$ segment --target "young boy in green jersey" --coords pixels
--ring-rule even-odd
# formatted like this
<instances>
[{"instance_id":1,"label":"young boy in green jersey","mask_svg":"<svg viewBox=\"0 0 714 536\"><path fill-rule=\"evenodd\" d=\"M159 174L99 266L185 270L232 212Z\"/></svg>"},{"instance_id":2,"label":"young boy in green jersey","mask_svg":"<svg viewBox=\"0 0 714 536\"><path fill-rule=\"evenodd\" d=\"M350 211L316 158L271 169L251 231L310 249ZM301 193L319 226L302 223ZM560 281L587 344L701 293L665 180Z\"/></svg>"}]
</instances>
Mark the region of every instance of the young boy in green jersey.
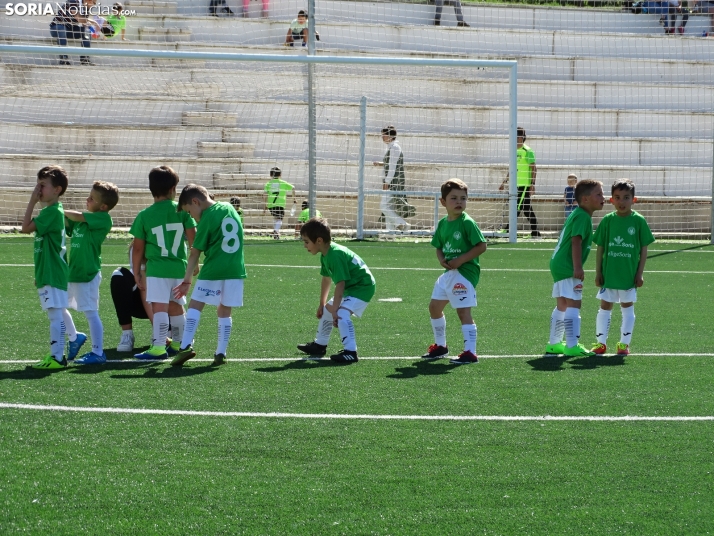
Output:
<instances>
[{"instance_id":1,"label":"young boy in green jersey","mask_svg":"<svg viewBox=\"0 0 714 536\"><path fill-rule=\"evenodd\" d=\"M551 316L549 343L546 347L546 354L563 354L568 357L587 357L595 355L579 343L581 322L580 315L584 275L583 266L590 252L592 239L592 215L594 211L602 209L604 205L604 200L601 181L586 179L578 182L575 188L575 199L578 205L567 219L550 261L550 269L554 282L552 297L557 299L557 304ZM563 344L563 334L566 340Z\"/></svg>"},{"instance_id":2,"label":"young boy in green jersey","mask_svg":"<svg viewBox=\"0 0 714 536\"><path fill-rule=\"evenodd\" d=\"M92 344L92 350L76 361L77 364L102 364L107 361L103 346L103 327L99 314L99 289L102 278L101 273L101 246L113 224L109 211L118 203L118 188L112 183L101 181L95 181L86 202L87 211L83 212L64 210L66 222L65 229L66 235L71 237L69 260L68 306L63 315L68 341L67 360L74 360L87 338L86 334L77 331L68 307L84 313L88 321Z\"/></svg>"},{"instance_id":3,"label":"young boy in green jersey","mask_svg":"<svg viewBox=\"0 0 714 536\"><path fill-rule=\"evenodd\" d=\"M357 348L353 324L350 317L354 315L361 318L375 292L376 283L369 269L361 258L346 247L333 243L331 239L331 231L326 221L320 218L312 218L301 227L301 236L306 250L313 255L320 253L321 268L320 273L322 277L320 297L316 315L319 320L317 333L313 341L296 346L299 350L311 356L321 357L325 355L333 326L338 328L344 348L336 354L329 356L334 363L350 364L358 361ZM327 301L332 282L336 283L333 298Z\"/></svg>"},{"instance_id":4,"label":"young boy in green jersey","mask_svg":"<svg viewBox=\"0 0 714 536\"><path fill-rule=\"evenodd\" d=\"M264 188L265 194L265 203L263 213L269 210L274 219L274 225L273 238L277 240L280 238L280 229L284 220L287 193L292 191L293 200L293 204L296 204L296 196L294 186L281 178L281 170L277 166L270 169L270 175L271 179L267 182Z\"/></svg>"},{"instance_id":5,"label":"young boy in green jersey","mask_svg":"<svg viewBox=\"0 0 714 536\"><path fill-rule=\"evenodd\" d=\"M468 186L460 179L450 179L441 186L441 203L446 209L448 215L439 221L431 242L436 249L436 255L440 265L447 270L436 280L429 305L429 310L435 342L421 358L428 359L438 359L449 355L446 339L446 321L443 311L448 303L455 309L460 320L464 341L464 351L456 358L449 360L454 364L469 364L479 362L476 353L477 329L471 314L471 308L477 306L476 289L480 275L479 257L486 251L487 245L484 236L476 223L465 211L468 198Z\"/></svg>"},{"instance_id":6,"label":"young boy in green jersey","mask_svg":"<svg viewBox=\"0 0 714 536\"><path fill-rule=\"evenodd\" d=\"M204 252L204 263L193 290L186 317L186 323L179 352L171 363L172 366L180 366L196 355L192 345L204 306L208 304L217 306L218 322L218 344L214 357L213 366L224 365L232 327L231 308L243 306L243 288L246 275L243 248L243 230L241 219L231 204L213 201L204 187L189 183L180 193L177 210L187 212L198 224L183 281L173 289L175 298L183 298L188 292L194 272L198 265L201 252Z\"/></svg>"},{"instance_id":7,"label":"young boy in green jersey","mask_svg":"<svg viewBox=\"0 0 714 536\"><path fill-rule=\"evenodd\" d=\"M152 346L144 352L135 354L135 358L148 360L163 359L178 352L185 324L184 298L174 298L172 289L183 281L187 263L186 241L190 247L194 240L196 223L187 212L177 212L177 204L174 200L179 179L178 175L169 165L153 168L149 175L149 187L155 203L138 213L129 233L135 237L132 254L133 271L138 289L146 291L146 301L151 304L153 313ZM146 276L144 281L140 267L146 258ZM165 345L170 325L173 339L170 344Z\"/></svg>"},{"instance_id":8,"label":"young boy in green jersey","mask_svg":"<svg viewBox=\"0 0 714 536\"><path fill-rule=\"evenodd\" d=\"M637 212L632 210L632 206L635 201L635 184L627 178L613 182L610 201L615 207L615 211L605 216L597 227L593 241L598 246L596 255L596 273L595 284L600 288L597 297L601 300L596 322L596 333L597 341L592 350L595 354L605 354L607 350L606 344L609 331L613 304L620 303L622 315L621 337L616 347L616 355L628 355L635 319L634 304L637 300L637 288L643 285L643 274L647 257L647 247L655 240L645 218Z\"/></svg>"},{"instance_id":9,"label":"young boy in green jersey","mask_svg":"<svg viewBox=\"0 0 714 536\"><path fill-rule=\"evenodd\" d=\"M307 200L303 200L301 204L301 212L298 218L295 228L295 239L300 239L300 230L303 224L307 222L310 218L309 202ZM316 209L315 212L315 217L322 218L322 215L320 211Z\"/></svg>"},{"instance_id":10,"label":"young boy in green jersey","mask_svg":"<svg viewBox=\"0 0 714 536\"><path fill-rule=\"evenodd\" d=\"M21 232L27 234L35 232L34 251L35 283L43 310L47 313L50 323L50 353L32 367L37 369L48 370L62 369L67 367L67 360L63 353L64 348L65 328L63 321L63 310L67 307L68 269L66 258L66 241L63 206L58 200L66 191L68 180L65 170L59 166L53 165L44 167L37 173L37 183L31 195L23 220ZM44 204L36 218L31 217L37 202Z\"/></svg>"}]
</instances>

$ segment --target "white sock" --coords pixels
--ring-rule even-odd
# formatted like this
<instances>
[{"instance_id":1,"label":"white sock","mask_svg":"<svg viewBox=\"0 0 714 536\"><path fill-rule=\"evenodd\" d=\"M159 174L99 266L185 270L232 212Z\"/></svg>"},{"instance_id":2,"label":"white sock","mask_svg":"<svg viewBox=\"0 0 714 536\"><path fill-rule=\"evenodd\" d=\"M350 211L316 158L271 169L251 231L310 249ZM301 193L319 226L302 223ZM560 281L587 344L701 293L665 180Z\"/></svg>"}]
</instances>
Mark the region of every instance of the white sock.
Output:
<instances>
[{"instance_id":1,"label":"white sock","mask_svg":"<svg viewBox=\"0 0 714 536\"><path fill-rule=\"evenodd\" d=\"M279 232L282 225L282 220L275 220L274 223L274 230L275 232Z\"/></svg>"},{"instance_id":2,"label":"white sock","mask_svg":"<svg viewBox=\"0 0 714 536\"><path fill-rule=\"evenodd\" d=\"M564 316L565 312L557 309L556 306L551 315L550 331L549 344L552 345L562 343L565 330L564 321Z\"/></svg>"},{"instance_id":3,"label":"white sock","mask_svg":"<svg viewBox=\"0 0 714 536\"><path fill-rule=\"evenodd\" d=\"M127 335L134 337L133 329L128 329L130 330L122 330L122 336Z\"/></svg>"},{"instance_id":4,"label":"white sock","mask_svg":"<svg viewBox=\"0 0 714 536\"><path fill-rule=\"evenodd\" d=\"M577 308L568 307L564 314L564 322L566 342L566 347L572 347L578 345L580 334L580 328L581 322L579 309Z\"/></svg>"},{"instance_id":5,"label":"white sock","mask_svg":"<svg viewBox=\"0 0 714 536\"><path fill-rule=\"evenodd\" d=\"M216 354L221 354L226 355L228 345L231 333L232 327L232 318L230 317L222 318L218 317L218 342L217 347Z\"/></svg>"},{"instance_id":6,"label":"white sock","mask_svg":"<svg viewBox=\"0 0 714 536\"><path fill-rule=\"evenodd\" d=\"M446 325L446 320L444 314L440 318L436 319L430 319L433 332L434 336L435 344L443 347L447 346L445 333Z\"/></svg>"},{"instance_id":7,"label":"white sock","mask_svg":"<svg viewBox=\"0 0 714 536\"><path fill-rule=\"evenodd\" d=\"M462 332L464 339L464 350L469 351L476 356L477 329L476 324L469 324L461 326Z\"/></svg>"},{"instance_id":8,"label":"white sock","mask_svg":"<svg viewBox=\"0 0 714 536\"><path fill-rule=\"evenodd\" d=\"M321 345L326 346L329 342L330 337L333 327L333 318L331 313L325 308L323 308L323 315L318 324L318 329L315 338L315 342Z\"/></svg>"},{"instance_id":9,"label":"white sock","mask_svg":"<svg viewBox=\"0 0 714 536\"><path fill-rule=\"evenodd\" d=\"M92 345L92 352L100 357L104 353L103 346L103 335L104 335L102 322L97 311L83 311L89 324L89 328Z\"/></svg>"},{"instance_id":10,"label":"white sock","mask_svg":"<svg viewBox=\"0 0 714 536\"><path fill-rule=\"evenodd\" d=\"M66 309L62 309L62 319L65 325L66 334L70 342L74 342L77 337L77 331L71 315L68 309L64 308Z\"/></svg>"},{"instance_id":11,"label":"white sock","mask_svg":"<svg viewBox=\"0 0 714 536\"><path fill-rule=\"evenodd\" d=\"M357 352L354 328L354 325L350 318L351 314L350 312L344 309L338 309L338 328L344 349L347 350Z\"/></svg>"},{"instance_id":12,"label":"white sock","mask_svg":"<svg viewBox=\"0 0 714 536\"><path fill-rule=\"evenodd\" d=\"M152 346L156 346L165 347L166 343L166 339L169 329L169 315L165 312L154 313L153 324L153 331Z\"/></svg>"},{"instance_id":13,"label":"white sock","mask_svg":"<svg viewBox=\"0 0 714 536\"><path fill-rule=\"evenodd\" d=\"M46 310L50 323L50 353L58 362L62 361L64 353L64 344L66 328L63 319L63 312L66 309L52 308Z\"/></svg>"},{"instance_id":14,"label":"white sock","mask_svg":"<svg viewBox=\"0 0 714 536\"><path fill-rule=\"evenodd\" d=\"M626 308L621 308L622 315L621 334L621 338L620 342L628 345L630 344L635 321L634 305Z\"/></svg>"},{"instance_id":15,"label":"white sock","mask_svg":"<svg viewBox=\"0 0 714 536\"><path fill-rule=\"evenodd\" d=\"M201 312L196 309L189 308L185 316L185 326L182 331L181 348L186 348L191 345L194 339L201 316Z\"/></svg>"},{"instance_id":16,"label":"white sock","mask_svg":"<svg viewBox=\"0 0 714 536\"><path fill-rule=\"evenodd\" d=\"M609 332L611 320L611 310L604 310L600 308L597 315L596 322L596 334L597 342L602 344L606 344Z\"/></svg>"},{"instance_id":17,"label":"white sock","mask_svg":"<svg viewBox=\"0 0 714 536\"><path fill-rule=\"evenodd\" d=\"M170 317L171 333L171 337L173 341L182 341L183 339L184 328L186 323L186 318L185 314Z\"/></svg>"}]
</instances>

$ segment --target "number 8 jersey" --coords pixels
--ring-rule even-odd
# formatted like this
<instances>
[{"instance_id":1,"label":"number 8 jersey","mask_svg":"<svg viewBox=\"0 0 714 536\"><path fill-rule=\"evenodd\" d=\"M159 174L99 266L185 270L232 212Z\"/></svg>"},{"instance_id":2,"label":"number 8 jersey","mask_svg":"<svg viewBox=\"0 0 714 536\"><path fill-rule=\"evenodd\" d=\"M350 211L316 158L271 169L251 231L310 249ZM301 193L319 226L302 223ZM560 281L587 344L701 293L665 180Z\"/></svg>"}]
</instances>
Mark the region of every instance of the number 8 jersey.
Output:
<instances>
[{"instance_id":1,"label":"number 8 jersey","mask_svg":"<svg viewBox=\"0 0 714 536\"><path fill-rule=\"evenodd\" d=\"M232 205L222 202L217 202L202 212L197 229L193 247L198 250L203 251L205 256L204 263L197 279L208 281L242 279L246 278L243 249L243 229L241 220Z\"/></svg>"}]
</instances>

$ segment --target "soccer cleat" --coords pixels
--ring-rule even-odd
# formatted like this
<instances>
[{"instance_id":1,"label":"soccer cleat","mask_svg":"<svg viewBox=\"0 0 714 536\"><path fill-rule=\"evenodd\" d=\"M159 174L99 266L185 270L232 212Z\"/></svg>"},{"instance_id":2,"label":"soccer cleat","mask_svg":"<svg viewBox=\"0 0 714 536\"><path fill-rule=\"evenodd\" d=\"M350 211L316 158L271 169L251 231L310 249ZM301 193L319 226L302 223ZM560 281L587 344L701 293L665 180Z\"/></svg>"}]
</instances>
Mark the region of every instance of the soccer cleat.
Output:
<instances>
[{"instance_id":1,"label":"soccer cleat","mask_svg":"<svg viewBox=\"0 0 714 536\"><path fill-rule=\"evenodd\" d=\"M564 354L565 350L565 343L561 342L554 344L547 344L545 351L546 354L550 354L555 355Z\"/></svg>"},{"instance_id":2,"label":"soccer cleat","mask_svg":"<svg viewBox=\"0 0 714 536\"><path fill-rule=\"evenodd\" d=\"M426 353L420 357L426 359L437 359L448 356L448 348L446 347L435 344L433 344L428 347L427 353Z\"/></svg>"},{"instance_id":3,"label":"soccer cleat","mask_svg":"<svg viewBox=\"0 0 714 536\"><path fill-rule=\"evenodd\" d=\"M572 347L566 347L563 352L565 356L570 357L591 357L597 354L593 352L588 350L581 344L577 344Z\"/></svg>"},{"instance_id":4,"label":"soccer cleat","mask_svg":"<svg viewBox=\"0 0 714 536\"><path fill-rule=\"evenodd\" d=\"M450 359L450 363L455 364L469 364L478 363L478 357L470 351L466 350L460 354L457 358Z\"/></svg>"},{"instance_id":5,"label":"soccer cleat","mask_svg":"<svg viewBox=\"0 0 714 536\"><path fill-rule=\"evenodd\" d=\"M56 360L51 354L47 354L41 361L32 365L32 368L40 370L59 370L67 368L67 361L64 355L61 362Z\"/></svg>"},{"instance_id":6,"label":"soccer cleat","mask_svg":"<svg viewBox=\"0 0 714 536\"><path fill-rule=\"evenodd\" d=\"M321 357L325 356L326 352L327 345L323 345L319 344L314 341L310 341L312 342L297 345L297 349L308 355L314 357Z\"/></svg>"},{"instance_id":7,"label":"soccer cleat","mask_svg":"<svg viewBox=\"0 0 714 536\"><path fill-rule=\"evenodd\" d=\"M160 360L167 359L168 355L164 346L152 346L144 352L137 354L135 354L134 357L141 360Z\"/></svg>"},{"instance_id":8,"label":"soccer cleat","mask_svg":"<svg viewBox=\"0 0 714 536\"><path fill-rule=\"evenodd\" d=\"M607 349L606 345L602 343L596 343L592 348L591 350L594 354L599 355L603 355L606 353Z\"/></svg>"},{"instance_id":9,"label":"soccer cleat","mask_svg":"<svg viewBox=\"0 0 714 536\"><path fill-rule=\"evenodd\" d=\"M173 357L177 355L179 353L180 349L180 342L169 339L169 341L166 345L166 350L167 354L169 357Z\"/></svg>"},{"instance_id":10,"label":"soccer cleat","mask_svg":"<svg viewBox=\"0 0 714 536\"><path fill-rule=\"evenodd\" d=\"M616 346L616 354L620 356L625 356L629 355L629 345L624 343L618 342Z\"/></svg>"},{"instance_id":11,"label":"soccer cleat","mask_svg":"<svg viewBox=\"0 0 714 536\"><path fill-rule=\"evenodd\" d=\"M226 356L223 354L214 354L214 359L211 365L212 366L218 366L222 365L226 363Z\"/></svg>"},{"instance_id":12,"label":"soccer cleat","mask_svg":"<svg viewBox=\"0 0 714 536\"><path fill-rule=\"evenodd\" d=\"M107 360L106 354L103 352L101 356L91 352L85 354L74 362L79 365L101 364L105 364Z\"/></svg>"},{"instance_id":13,"label":"soccer cleat","mask_svg":"<svg viewBox=\"0 0 714 536\"><path fill-rule=\"evenodd\" d=\"M119 352L129 352L133 351L134 347L135 338L134 337L133 332L123 332L119 343L116 349Z\"/></svg>"},{"instance_id":14,"label":"soccer cleat","mask_svg":"<svg viewBox=\"0 0 714 536\"><path fill-rule=\"evenodd\" d=\"M171 362L171 366L179 367L192 358L196 356L194 349L190 345L183 349L179 349L175 357Z\"/></svg>"},{"instance_id":15,"label":"soccer cleat","mask_svg":"<svg viewBox=\"0 0 714 536\"><path fill-rule=\"evenodd\" d=\"M87 338L86 334L78 332L75 341L68 341L67 346L67 360L72 361L75 359L84 343L86 342Z\"/></svg>"},{"instance_id":16,"label":"soccer cleat","mask_svg":"<svg viewBox=\"0 0 714 536\"><path fill-rule=\"evenodd\" d=\"M336 354L330 356L331 360L336 363L346 364L350 364L358 361L357 352L344 349Z\"/></svg>"}]
</instances>

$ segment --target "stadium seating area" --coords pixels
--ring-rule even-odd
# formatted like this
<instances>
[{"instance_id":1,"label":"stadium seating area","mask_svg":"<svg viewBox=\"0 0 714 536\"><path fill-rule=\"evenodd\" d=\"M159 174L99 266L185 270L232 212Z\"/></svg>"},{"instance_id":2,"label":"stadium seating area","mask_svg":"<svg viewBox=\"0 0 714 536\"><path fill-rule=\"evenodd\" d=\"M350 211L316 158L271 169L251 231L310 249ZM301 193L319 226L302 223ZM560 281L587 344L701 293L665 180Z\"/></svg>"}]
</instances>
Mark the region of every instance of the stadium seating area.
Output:
<instances>
[{"instance_id":1,"label":"stadium seating area","mask_svg":"<svg viewBox=\"0 0 714 536\"><path fill-rule=\"evenodd\" d=\"M537 152L539 173L537 213L553 212L551 231L559 228L557 199L570 172L607 181L617 177L631 177L638 184L638 196L652 199L652 228L666 232L674 217L692 220L691 231L702 232L710 208L701 199L711 195L714 92L714 39L699 37L709 27L708 17L692 17L683 36L665 36L655 16L600 10L481 5L463 7L470 29L457 28L452 8L446 6L441 27L433 27L433 5L383 2L328 1L319 3L320 52L335 55L434 55L438 57L513 58L518 59L518 123L528 129L528 142ZM183 181L196 181L256 196L246 220L249 227L266 224L256 195L276 162L303 192L307 183L307 147L305 130L294 128L295 118L304 113L304 83L293 67L238 66L230 71L205 62L183 62L180 69L159 60L133 60L152 67L150 88L143 70L130 68L114 58L96 57L94 67L57 67L53 58L7 58L0 65L0 186L33 182L37 169L49 161L65 164L74 178L87 183L99 177L117 182L123 189L141 188L158 153L179 170ZM480 101L461 101L452 90L458 78L430 77L411 82L421 107L391 105L367 123L373 132L388 122L398 125L403 145L409 147L408 171L411 188L436 190L433 171L445 157L442 149L454 143L462 147L464 176L476 177L495 192L505 173L507 108L491 96L507 94L507 80L483 80ZM288 23L303 5L293 0L272 1L270 19L260 18L260 2L251 1L250 18L208 16L207 2L139 0L125 3L138 14L129 18L126 41L98 42L97 47L294 54L305 54L304 50L281 47ZM349 91L336 100L320 103L320 118L331 126L318 134L319 177L357 177L357 161L344 161L344 146L358 147L357 104L363 94L372 103L389 103L390 67L374 67L356 74L337 66L332 73L349 81ZM0 10L0 43L50 45L47 16L8 17ZM90 106L81 100L82 88L76 86L78 71L90 69L93 81ZM323 202L323 214L353 212L355 200L338 199ZM384 148L379 139L368 136L367 159L380 159ZM693 201L667 206L668 214L657 218L663 197L691 197ZM253 81L270 75L273 91L268 95ZM378 171L369 169L368 186L378 188ZM9 224L17 210L2 214L2 224ZM443 130L437 135L424 126L438 123ZM122 92L104 80L121 80ZM451 99L449 106L431 104ZM240 14L240 4L228 2Z\"/></svg>"}]
</instances>

